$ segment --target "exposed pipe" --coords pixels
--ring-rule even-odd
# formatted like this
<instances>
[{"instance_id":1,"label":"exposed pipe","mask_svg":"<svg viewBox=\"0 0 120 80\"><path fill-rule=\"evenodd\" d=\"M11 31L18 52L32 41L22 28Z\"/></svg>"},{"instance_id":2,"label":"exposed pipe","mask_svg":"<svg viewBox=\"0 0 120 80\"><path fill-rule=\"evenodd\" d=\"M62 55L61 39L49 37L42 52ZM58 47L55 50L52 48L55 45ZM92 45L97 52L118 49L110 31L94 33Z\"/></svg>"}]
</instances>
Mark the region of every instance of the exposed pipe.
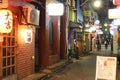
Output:
<instances>
[{"instance_id":1,"label":"exposed pipe","mask_svg":"<svg viewBox=\"0 0 120 80\"><path fill-rule=\"evenodd\" d=\"M85 2L80 5L80 7L81 7L86 4L89 0L86 0Z\"/></svg>"}]
</instances>

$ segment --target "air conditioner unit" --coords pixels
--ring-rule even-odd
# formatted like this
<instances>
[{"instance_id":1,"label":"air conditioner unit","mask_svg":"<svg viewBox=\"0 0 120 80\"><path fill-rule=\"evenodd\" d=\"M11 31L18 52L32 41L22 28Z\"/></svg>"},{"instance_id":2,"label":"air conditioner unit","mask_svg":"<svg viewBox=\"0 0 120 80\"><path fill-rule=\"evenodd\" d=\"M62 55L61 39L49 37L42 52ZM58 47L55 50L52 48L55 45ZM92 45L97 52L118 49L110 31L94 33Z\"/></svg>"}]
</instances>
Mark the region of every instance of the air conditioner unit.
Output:
<instances>
[{"instance_id":1,"label":"air conditioner unit","mask_svg":"<svg viewBox=\"0 0 120 80\"><path fill-rule=\"evenodd\" d=\"M8 6L8 0L0 0L0 8L7 8Z\"/></svg>"},{"instance_id":2,"label":"air conditioner unit","mask_svg":"<svg viewBox=\"0 0 120 80\"><path fill-rule=\"evenodd\" d=\"M32 25L39 25L39 20L40 18L39 17L40 16L40 11L32 7L29 6L23 6L23 13L24 15L22 16L22 23L26 23L26 21L27 21L27 23ZM25 20L27 20L25 21Z\"/></svg>"}]
</instances>

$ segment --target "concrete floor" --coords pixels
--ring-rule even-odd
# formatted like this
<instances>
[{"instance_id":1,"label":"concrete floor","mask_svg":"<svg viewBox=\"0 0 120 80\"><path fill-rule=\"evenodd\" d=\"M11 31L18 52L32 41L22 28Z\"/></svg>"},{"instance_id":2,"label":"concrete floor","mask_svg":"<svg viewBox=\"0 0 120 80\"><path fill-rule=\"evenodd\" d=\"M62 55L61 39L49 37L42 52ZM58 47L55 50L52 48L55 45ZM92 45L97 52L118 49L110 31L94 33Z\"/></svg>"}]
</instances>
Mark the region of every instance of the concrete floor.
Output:
<instances>
[{"instance_id":1,"label":"concrete floor","mask_svg":"<svg viewBox=\"0 0 120 80\"><path fill-rule=\"evenodd\" d=\"M101 51L97 52L99 51L97 51L91 54L84 56L80 57L80 58L79 60L73 59L72 59L73 61L74 62L68 65L64 68L63 69L61 72L56 73L52 73L51 75L52 77L47 80L95 80L96 68L96 58L98 55L101 56L109 56L111 54L110 45L107 50L104 49L104 45L102 45ZM120 80L120 66L118 65L117 64L117 68L116 75L117 73L116 77L116 80Z\"/></svg>"}]
</instances>

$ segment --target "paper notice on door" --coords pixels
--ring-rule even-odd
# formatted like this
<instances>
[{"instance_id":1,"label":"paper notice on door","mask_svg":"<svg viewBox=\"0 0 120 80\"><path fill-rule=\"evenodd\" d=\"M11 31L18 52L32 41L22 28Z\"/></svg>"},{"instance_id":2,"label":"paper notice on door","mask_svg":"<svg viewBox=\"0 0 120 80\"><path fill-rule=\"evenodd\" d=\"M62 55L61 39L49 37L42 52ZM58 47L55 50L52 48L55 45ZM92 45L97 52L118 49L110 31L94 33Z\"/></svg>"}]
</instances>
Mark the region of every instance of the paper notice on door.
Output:
<instances>
[{"instance_id":1,"label":"paper notice on door","mask_svg":"<svg viewBox=\"0 0 120 80\"><path fill-rule=\"evenodd\" d=\"M116 70L117 58L115 57L99 56L97 56L96 67L96 75L95 80L116 80Z\"/></svg>"}]
</instances>

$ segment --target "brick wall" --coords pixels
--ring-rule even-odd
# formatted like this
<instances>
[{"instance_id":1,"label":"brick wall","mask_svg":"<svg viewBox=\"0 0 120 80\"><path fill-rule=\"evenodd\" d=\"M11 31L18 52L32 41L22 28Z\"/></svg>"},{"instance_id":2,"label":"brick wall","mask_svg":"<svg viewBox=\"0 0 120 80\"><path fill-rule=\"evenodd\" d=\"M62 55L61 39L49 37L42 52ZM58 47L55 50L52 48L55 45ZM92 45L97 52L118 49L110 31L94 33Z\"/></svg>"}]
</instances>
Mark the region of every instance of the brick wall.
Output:
<instances>
[{"instance_id":1,"label":"brick wall","mask_svg":"<svg viewBox=\"0 0 120 80\"><path fill-rule=\"evenodd\" d=\"M34 73L34 59L31 57L34 56L34 51L35 53L34 49L35 51L34 47L35 43L34 45L34 34L33 35L32 42L33 43L29 43L29 44L24 42L24 33L23 35L24 31L24 30L28 29L26 27L28 26L19 26L18 31L18 42L17 55L16 67L17 66L16 70L17 68L18 80L20 80L25 77L33 73ZM32 27L31 29L33 30L33 33L35 32L34 31Z\"/></svg>"}]
</instances>

